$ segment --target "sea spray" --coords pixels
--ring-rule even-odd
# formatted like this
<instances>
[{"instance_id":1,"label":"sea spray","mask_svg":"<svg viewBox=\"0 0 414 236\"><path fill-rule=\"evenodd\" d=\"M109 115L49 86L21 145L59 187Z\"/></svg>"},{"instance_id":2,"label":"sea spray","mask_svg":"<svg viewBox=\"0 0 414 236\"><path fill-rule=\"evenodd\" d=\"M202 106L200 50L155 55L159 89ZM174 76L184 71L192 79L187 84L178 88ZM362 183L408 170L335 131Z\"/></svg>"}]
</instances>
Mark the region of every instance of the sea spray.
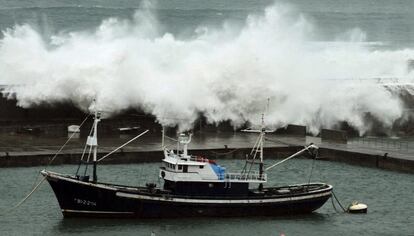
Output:
<instances>
[{"instance_id":1,"label":"sea spray","mask_svg":"<svg viewBox=\"0 0 414 236\"><path fill-rule=\"evenodd\" d=\"M260 115L265 109L268 98L270 102L265 123L276 128L290 123L307 125L311 132L316 133L323 127L331 127L344 120L362 133L370 127L365 118L368 113L387 127L402 116L403 108L399 99L382 86L374 83L349 84L346 79L389 77L409 78L406 66L407 60L414 58L414 50L379 51L370 49L364 42L366 36L361 29L349 29L337 37L341 41L328 43L317 42L313 36L318 26L310 24L306 17L285 5L274 5L265 9L262 15L250 15L240 30L226 22L221 29L216 29L201 25L192 36L182 39L162 30L154 14L145 8L136 12L132 20L112 18L105 20L97 29L81 32L71 32L54 36L46 41L38 32L28 25L19 25L5 31L0 42L0 84L15 85L8 88L8 94L14 94L19 106L30 107L38 104L69 101L86 111L95 98L98 108L108 115L118 113L126 109L135 108L156 116L159 122L165 125L179 125L181 129L191 128L200 113L206 117L208 122L213 123L229 120L236 126L249 122L255 125L260 123Z\"/></svg>"}]
</instances>

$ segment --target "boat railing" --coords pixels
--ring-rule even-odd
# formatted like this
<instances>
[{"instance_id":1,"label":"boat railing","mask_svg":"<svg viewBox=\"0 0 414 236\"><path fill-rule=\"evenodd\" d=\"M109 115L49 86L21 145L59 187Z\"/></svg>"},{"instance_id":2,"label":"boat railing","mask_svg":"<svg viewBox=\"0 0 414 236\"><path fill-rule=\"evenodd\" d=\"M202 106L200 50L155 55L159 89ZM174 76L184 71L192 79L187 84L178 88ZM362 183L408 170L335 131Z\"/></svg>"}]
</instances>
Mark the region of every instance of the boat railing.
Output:
<instances>
[{"instance_id":1,"label":"boat railing","mask_svg":"<svg viewBox=\"0 0 414 236\"><path fill-rule=\"evenodd\" d=\"M261 174L258 172L255 172L251 173L226 173L222 176L218 176L222 178L219 179L238 181L267 181L267 174L263 173Z\"/></svg>"},{"instance_id":2,"label":"boat railing","mask_svg":"<svg viewBox=\"0 0 414 236\"><path fill-rule=\"evenodd\" d=\"M201 162L213 162L207 158L199 156L191 156L190 160L189 158L190 161Z\"/></svg>"}]
</instances>

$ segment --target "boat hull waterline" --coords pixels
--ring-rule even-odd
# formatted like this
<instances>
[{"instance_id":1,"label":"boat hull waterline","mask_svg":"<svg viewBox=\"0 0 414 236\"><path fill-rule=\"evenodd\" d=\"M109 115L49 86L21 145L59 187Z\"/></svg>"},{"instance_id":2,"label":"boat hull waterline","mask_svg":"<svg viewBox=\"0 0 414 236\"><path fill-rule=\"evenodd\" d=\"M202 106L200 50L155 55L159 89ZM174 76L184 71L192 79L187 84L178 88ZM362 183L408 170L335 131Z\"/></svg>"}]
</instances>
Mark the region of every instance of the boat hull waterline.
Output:
<instances>
[{"instance_id":1,"label":"boat hull waterline","mask_svg":"<svg viewBox=\"0 0 414 236\"><path fill-rule=\"evenodd\" d=\"M333 186L321 183L302 184L273 188L264 188L260 191L253 191L247 196L236 196L228 197L184 196L171 194L161 189L142 187L132 187L78 180L74 177L47 171L41 171L53 189L58 201L64 217L98 217L163 218L194 217L219 217L242 216L272 216L288 214L301 214L310 213L321 207L331 196Z\"/></svg>"}]
</instances>

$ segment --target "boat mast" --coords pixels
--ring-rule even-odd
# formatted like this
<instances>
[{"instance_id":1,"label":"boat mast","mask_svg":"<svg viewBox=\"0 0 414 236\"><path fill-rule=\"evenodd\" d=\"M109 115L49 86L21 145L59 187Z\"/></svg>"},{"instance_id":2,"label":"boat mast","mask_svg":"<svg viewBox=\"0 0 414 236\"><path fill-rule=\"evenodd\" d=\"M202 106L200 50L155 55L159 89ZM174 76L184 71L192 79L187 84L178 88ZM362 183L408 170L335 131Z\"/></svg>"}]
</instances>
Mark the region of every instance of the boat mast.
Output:
<instances>
[{"instance_id":1,"label":"boat mast","mask_svg":"<svg viewBox=\"0 0 414 236\"><path fill-rule=\"evenodd\" d=\"M252 130L254 129L247 129L241 130L244 132L259 133L259 135L251 151L246 160L246 163L242 171L242 173L249 175L251 170L254 165L255 164L259 164L259 175L261 179L264 175L265 174L264 165L264 161L263 163L264 157L263 151L264 147L265 135L266 132L272 132L274 131L266 130L265 127L264 118L264 114L262 114L262 120L260 129Z\"/></svg>"},{"instance_id":2,"label":"boat mast","mask_svg":"<svg viewBox=\"0 0 414 236\"><path fill-rule=\"evenodd\" d=\"M264 115L262 112L262 120L260 134L260 158L259 169L259 173L260 179L263 175L264 171L263 154L263 150L265 133L264 119Z\"/></svg>"},{"instance_id":3,"label":"boat mast","mask_svg":"<svg viewBox=\"0 0 414 236\"><path fill-rule=\"evenodd\" d=\"M265 170L264 171L263 151L265 139L265 133L271 131L266 131L265 127L265 123L264 118L265 112L269 113L270 98L268 98L267 101L267 105L264 113L262 113L261 121L260 140L260 156L259 171L259 175L261 179L263 175Z\"/></svg>"},{"instance_id":4,"label":"boat mast","mask_svg":"<svg viewBox=\"0 0 414 236\"><path fill-rule=\"evenodd\" d=\"M94 118L93 131L92 136L89 136L87 140L87 144L92 147L93 151L93 182L96 182L97 180L97 150L98 146L97 137L97 130L98 124L100 120L100 114L96 109L95 111Z\"/></svg>"},{"instance_id":5,"label":"boat mast","mask_svg":"<svg viewBox=\"0 0 414 236\"><path fill-rule=\"evenodd\" d=\"M161 149L164 150L165 148L165 129L163 125L162 126L162 138Z\"/></svg>"}]
</instances>

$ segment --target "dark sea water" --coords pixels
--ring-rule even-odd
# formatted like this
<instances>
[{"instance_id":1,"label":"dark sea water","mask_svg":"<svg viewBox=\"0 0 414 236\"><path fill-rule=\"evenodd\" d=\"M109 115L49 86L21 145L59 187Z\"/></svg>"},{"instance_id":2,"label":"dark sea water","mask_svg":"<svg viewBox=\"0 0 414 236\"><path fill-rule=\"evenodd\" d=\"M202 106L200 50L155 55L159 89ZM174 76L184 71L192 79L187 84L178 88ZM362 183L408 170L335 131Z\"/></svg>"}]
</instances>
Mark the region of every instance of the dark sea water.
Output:
<instances>
[{"instance_id":1,"label":"dark sea water","mask_svg":"<svg viewBox=\"0 0 414 236\"><path fill-rule=\"evenodd\" d=\"M408 0L318 0L275 0L211 0L207 1L191 0L160 0L151 2L151 6L164 31L182 37L191 36L197 27L202 26L221 27L224 22L230 22L236 25L244 25L247 15L256 14L262 14L265 8L274 4L286 4L297 10L298 14L303 14L316 28L316 39L322 41L331 41L336 40L338 36L351 29L358 28L367 34L367 41L377 43L382 47L391 48L405 48L414 46L414 1ZM34 27L46 37L64 32L94 30L103 20L113 17L124 19L129 19L133 16L134 12L142 7L141 1L129 0L116 1L100 0L75 1L41 0L36 1L24 0L0 0L0 30L5 30L19 24L28 24Z\"/></svg>"},{"instance_id":2,"label":"dark sea water","mask_svg":"<svg viewBox=\"0 0 414 236\"><path fill-rule=\"evenodd\" d=\"M296 216L264 217L217 218L148 220L136 219L64 219L60 212L58 204L49 185L45 183L19 208L6 214L4 210L14 205L28 193L33 185L35 177L39 171L40 167L0 169L0 177L1 181L0 190L0 235L145 235L149 236L153 230L157 235L192 235L205 236L232 235L236 236L243 235L279 235L283 233L287 235L414 235L414 200L413 196L414 182L414 175L354 166L345 164L322 161L316 161L311 181L322 181L333 185L335 193L344 205L348 205L354 200L358 200L368 205L368 214L358 214L354 215L336 212L329 200L323 207L312 214ZM159 183L157 177L158 163L145 163L126 165L104 165L99 167L99 179L103 181L135 185L141 185L147 182ZM269 173L269 185L274 185L307 182L312 161L305 159L295 159ZM223 160L219 162L232 170L239 170L242 164L241 160ZM74 173L76 166L70 165L52 167L50 170L68 173ZM267 161L272 164L272 159Z\"/></svg>"}]
</instances>

